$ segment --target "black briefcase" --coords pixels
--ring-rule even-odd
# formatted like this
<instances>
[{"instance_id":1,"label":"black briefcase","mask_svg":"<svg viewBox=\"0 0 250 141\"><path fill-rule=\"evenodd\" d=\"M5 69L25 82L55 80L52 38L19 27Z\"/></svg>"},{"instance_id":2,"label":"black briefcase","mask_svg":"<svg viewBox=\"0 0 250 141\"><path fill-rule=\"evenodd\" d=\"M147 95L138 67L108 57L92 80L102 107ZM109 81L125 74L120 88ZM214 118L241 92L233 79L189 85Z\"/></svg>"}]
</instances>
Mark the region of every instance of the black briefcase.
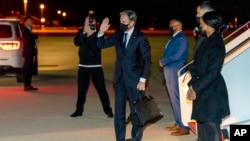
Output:
<instances>
[{"instance_id":1,"label":"black briefcase","mask_svg":"<svg viewBox=\"0 0 250 141\"><path fill-rule=\"evenodd\" d=\"M150 95L146 95L145 92L146 91L139 91L138 94L139 98L140 97L138 101L134 101L132 107L132 112L131 119L133 124L141 126L146 126L146 125L151 123L151 124L156 122L162 118L163 118L163 114L159 106L157 101L154 97Z\"/></svg>"}]
</instances>

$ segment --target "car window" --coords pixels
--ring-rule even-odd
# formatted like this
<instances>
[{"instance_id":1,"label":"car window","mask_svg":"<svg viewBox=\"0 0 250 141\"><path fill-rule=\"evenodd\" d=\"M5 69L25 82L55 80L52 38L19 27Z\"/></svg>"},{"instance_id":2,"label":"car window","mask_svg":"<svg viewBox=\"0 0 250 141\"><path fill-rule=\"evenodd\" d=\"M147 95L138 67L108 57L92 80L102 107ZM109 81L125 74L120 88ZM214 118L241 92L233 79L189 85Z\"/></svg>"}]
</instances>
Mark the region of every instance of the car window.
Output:
<instances>
[{"instance_id":1,"label":"car window","mask_svg":"<svg viewBox=\"0 0 250 141\"><path fill-rule=\"evenodd\" d=\"M21 35L20 30L18 25L19 24L15 25L16 34L17 38L21 38Z\"/></svg>"},{"instance_id":2,"label":"car window","mask_svg":"<svg viewBox=\"0 0 250 141\"><path fill-rule=\"evenodd\" d=\"M0 38L7 38L12 37L12 33L11 26L9 25L0 25Z\"/></svg>"}]
</instances>

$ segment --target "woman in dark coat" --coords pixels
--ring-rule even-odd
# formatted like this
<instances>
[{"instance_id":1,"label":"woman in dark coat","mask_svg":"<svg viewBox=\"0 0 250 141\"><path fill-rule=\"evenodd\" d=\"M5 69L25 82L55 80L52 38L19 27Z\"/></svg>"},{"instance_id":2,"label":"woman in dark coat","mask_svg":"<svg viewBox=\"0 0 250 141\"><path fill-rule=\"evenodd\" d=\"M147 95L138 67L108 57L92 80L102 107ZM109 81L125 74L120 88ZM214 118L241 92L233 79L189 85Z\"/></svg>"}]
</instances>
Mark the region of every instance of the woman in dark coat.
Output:
<instances>
[{"instance_id":1,"label":"woman in dark coat","mask_svg":"<svg viewBox=\"0 0 250 141\"><path fill-rule=\"evenodd\" d=\"M188 83L189 89L187 93L187 99L193 100L192 114L191 118L196 120L197 122L198 141L222 141L221 135L220 126L222 119L230 114L230 110L229 105L227 88L223 77L221 73L225 56L225 46L222 38L221 33L224 29L224 25L222 23L222 18L217 12L213 11L211 12L206 12L200 20L200 26L203 31L206 32L207 38L205 42L201 45L194 56L194 62L190 68L189 68L192 78Z\"/></svg>"}]
</instances>

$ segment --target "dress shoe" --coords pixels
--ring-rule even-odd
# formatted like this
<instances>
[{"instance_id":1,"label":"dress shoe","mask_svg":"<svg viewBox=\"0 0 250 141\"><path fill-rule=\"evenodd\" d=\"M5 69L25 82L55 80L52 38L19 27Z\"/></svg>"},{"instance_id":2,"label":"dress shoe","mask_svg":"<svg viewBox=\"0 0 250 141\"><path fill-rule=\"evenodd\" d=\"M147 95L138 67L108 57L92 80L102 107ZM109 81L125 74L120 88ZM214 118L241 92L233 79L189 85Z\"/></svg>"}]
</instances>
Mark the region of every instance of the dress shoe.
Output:
<instances>
[{"instance_id":1,"label":"dress shoe","mask_svg":"<svg viewBox=\"0 0 250 141\"><path fill-rule=\"evenodd\" d=\"M188 135L190 133L189 130L180 128L176 131L171 133L171 135L176 136Z\"/></svg>"},{"instance_id":2,"label":"dress shoe","mask_svg":"<svg viewBox=\"0 0 250 141\"><path fill-rule=\"evenodd\" d=\"M74 112L74 113L69 116L74 117L82 116L82 113L81 113L77 111Z\"/></svg>"},{"instance_id":3,"label":"dress shoe","mask_svg":"<svg viewBox=\"0 0 250 141\"><path fill-rule=\"evenodd\" d=\"M170 131L175 131L179 129L179 125L178 127L175 123L173 126L169 126L165 128Z\"/></svg>"},{"instance_id":4,"label":"dress shoe","mask_svg":"<svg viewBox=\"0 0 250 141\"><path fill-rule=\"evenodd\" d=\"M37 91L39 89L32 86L28 86L24 88L24 91Z\"/></svg>"},{"instance_id":5,"label":"dress shoe","mask_svg":"<svg viewBox=\"0 0 250 141\"><path fill-rule=\"evenodd\" d=\"M114 116L114 115L111 111L111 113L106 114L108 118L113 118Z\"/></svg>"}]
</instances>

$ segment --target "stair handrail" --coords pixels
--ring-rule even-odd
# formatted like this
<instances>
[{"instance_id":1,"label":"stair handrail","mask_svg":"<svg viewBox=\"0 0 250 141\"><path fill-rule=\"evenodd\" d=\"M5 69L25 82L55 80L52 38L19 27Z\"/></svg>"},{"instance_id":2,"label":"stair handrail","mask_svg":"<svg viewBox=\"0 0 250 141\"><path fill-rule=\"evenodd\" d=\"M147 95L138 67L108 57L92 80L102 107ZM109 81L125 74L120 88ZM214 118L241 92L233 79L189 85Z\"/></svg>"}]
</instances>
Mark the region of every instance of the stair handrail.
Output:
<instances>
[{"instance_id":1,"label":"stair handrail","mask_svg":"<svg viewBox=\"0 0 250 141\"><path fill-rule=\"evenodd\" d=\"M249 24L250 26L250 19L249 21L245 23L245 24L241 26L233 32L224 38L223 39L224 41L231 37L232 36L240 30L244 28ZM194 62L193 58L191 61L190 61L185 65L179 69L178 73L178 77L182 76L181 75L182 70L186 68L188 66Z\"/></svg>"},{"instance_id":2,"label":"stair handrail","mask_svg":"<svg viewBox=\"0 0 250 141\"><path fill-rule=\"evenodd\" d=\"M222 39L224 40L224 41L231 37L232 36L240 30L247 26L249 23L250 25L250 20L243 25L238 28L233 32L229 34L229 35ZM249 28L250 28L250 27L249 26Z\"/></svg>"}]
</instances>

